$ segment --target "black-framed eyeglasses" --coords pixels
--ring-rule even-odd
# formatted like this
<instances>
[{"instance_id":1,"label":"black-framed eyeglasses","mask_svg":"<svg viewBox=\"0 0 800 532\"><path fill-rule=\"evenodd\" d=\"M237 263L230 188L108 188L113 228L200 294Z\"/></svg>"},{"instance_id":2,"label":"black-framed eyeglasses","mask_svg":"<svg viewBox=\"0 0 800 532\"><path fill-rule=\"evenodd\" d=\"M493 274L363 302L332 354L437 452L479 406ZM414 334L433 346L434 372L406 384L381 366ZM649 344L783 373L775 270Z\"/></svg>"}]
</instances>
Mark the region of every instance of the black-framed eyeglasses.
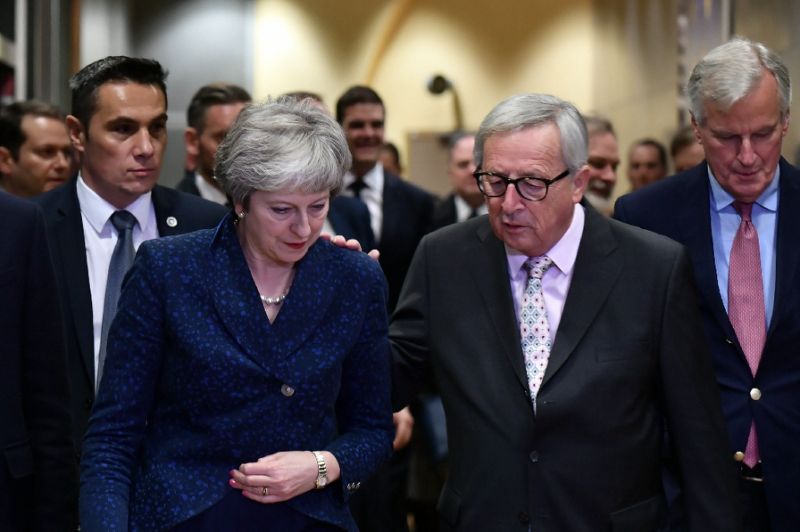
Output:
<instances>
[{"instance_id":1,"label":"black-framed eyeglasses","mask_svg":"<svg viewBox=\"0 0 800 532\"><path fill-rule=\"evenodd\" d=\"M551 179L542 178L530 176L523 176L516 178L510 178L503 174L478 170L472 175L476 178L479 189L486 197L499 197L505 194L508 186L513 184L517 192L522 198L533 201L540 201L545 199L547 195L549 187L570 174L569 169L565 169L562 173Z\"/></svg>"}]
</instances>

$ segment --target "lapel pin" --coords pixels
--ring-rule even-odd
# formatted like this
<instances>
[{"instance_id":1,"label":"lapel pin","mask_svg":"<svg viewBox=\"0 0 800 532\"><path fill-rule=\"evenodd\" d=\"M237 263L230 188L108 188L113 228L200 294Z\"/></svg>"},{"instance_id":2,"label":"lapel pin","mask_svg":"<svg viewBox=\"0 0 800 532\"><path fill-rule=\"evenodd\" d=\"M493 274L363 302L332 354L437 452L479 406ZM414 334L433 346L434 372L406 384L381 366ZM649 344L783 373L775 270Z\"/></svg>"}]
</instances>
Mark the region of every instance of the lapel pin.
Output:
<instances>
[{"instance_id":1,"label":"lapel pin","mask_svg":"<svg viewBox=\"0 0 800 532\"><path fill-rule=\"evenodd\" d=\"M177 227L178 223L177 219L173 216L169 216L166 220L166 224L170 227L172 228Z\"/></svg>"}]
</instances>

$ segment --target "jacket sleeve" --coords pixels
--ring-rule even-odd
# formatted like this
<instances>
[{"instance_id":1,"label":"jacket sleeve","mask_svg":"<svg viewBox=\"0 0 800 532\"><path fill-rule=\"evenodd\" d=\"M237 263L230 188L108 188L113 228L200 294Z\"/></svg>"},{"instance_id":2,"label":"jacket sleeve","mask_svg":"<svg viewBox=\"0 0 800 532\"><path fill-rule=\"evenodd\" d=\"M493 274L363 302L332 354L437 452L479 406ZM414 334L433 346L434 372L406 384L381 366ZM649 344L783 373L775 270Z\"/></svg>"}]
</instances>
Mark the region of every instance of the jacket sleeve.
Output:
<instances>
[{"instance_id":1,"label":"jacket sleeve","mask_svg":"<svg viewBox=\"0 0 800 532\"><path fill-rule=\"evenodd\" d=\"M346 357L343 364L340 393L336 405L336 412L341 435L326 447L337 459L341 472L340 479L342 499L346 501L391 453L391 445L394 432L391 415L390 392L390 369L386 307L386 284L382 273L376 263L370 263L367 274L367 294L368 302L358 341Z\"/></svg>"},{"instance_id":2,"label":"jacket sleeve","mask_svg":"<svg viewBox=\"0 0 800 532\"><path fill-rule=\"evenodd\" d=\"M33 530L68 530L77 527L77 472L68 406L69 394L67 375L67 364L60 309L53 296L56 292L56 283L44 229L44 218L37 208L30 225L29 253L24 266L25 301L23 307L24 318L22 323L25 413L34 461L34 473Z\"/></svg>"},{"instance_id":3,"label":"jacket sleeve","mask_svg":"<svg viewBox=\"0 0 800 532\"><path fill-rule=\"evenodd\" d=\"M702 328L694 291L688 256L683 248L673 265L668 284L662 322L660 348L661 386L671 444L682 474L682 486L690 530L740 530L741 522L735 502L739 498L732 459L710 356Z\"/></svg>"},{"instance_id":4,"label":"jacket sleeve","mask_svg":"<svg viewBox=\"0 0 800 532\"><path fill-rule=\"evenodd\" d=\"M149 242L145 242L139 249L133 266L127 276L121 295L117 314L110 329L104 373L90 420L83 448L80 500L81 529L85 532L104 531L125 531L128 527L128 510L131 479L156 391L162 353L163 307L164 287L157 275L163 275L163 264L159 264Z\"/></svg>"}]
</instances>

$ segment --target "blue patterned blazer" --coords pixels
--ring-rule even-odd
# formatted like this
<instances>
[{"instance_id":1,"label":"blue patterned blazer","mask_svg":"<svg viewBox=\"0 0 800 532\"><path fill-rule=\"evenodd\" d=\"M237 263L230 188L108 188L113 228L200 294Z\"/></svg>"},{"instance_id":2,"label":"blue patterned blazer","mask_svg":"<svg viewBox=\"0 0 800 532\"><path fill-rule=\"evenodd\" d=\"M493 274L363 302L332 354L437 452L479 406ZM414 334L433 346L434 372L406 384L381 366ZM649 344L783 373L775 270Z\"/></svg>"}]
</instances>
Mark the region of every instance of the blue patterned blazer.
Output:
<instances>
[{"instance_id":1,"label":"blue patterned blazer","mask_svg":"<svg viewBox=\"0 0 800 532\"><path fill-rule=\"evenodd\" d=\"M318 240L297 265L294 283L275 322L268 323L229 214L217 228L143 243L121 294L119 310L111 330L105 371L84 444L81 485L81 523L83 531L140 530L154 531L169 528L209 508L229 493L228 470L272 453L289 450L329 450L341 465L341 479L322 490L312 490L285 503L310 517L351 530L357 530L346 506L350 494L390 455L392 435L385 279L376 261Z\"/></svg>"}]
</instances>

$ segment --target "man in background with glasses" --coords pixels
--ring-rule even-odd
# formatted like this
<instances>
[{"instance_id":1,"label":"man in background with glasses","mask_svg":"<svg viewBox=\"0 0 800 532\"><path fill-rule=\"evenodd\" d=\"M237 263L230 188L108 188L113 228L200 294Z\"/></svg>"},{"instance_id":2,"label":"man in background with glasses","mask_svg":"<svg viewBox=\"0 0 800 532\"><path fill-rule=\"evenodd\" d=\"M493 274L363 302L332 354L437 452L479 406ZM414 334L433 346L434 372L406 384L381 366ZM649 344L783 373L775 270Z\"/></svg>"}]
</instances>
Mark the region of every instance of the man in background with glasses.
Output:
<instances>
[{"instance_id":1,"label":"man in background with glasses","mask_svg":"<svg viewBox=\"0 0 800 532\"><path fill-rule=\"evenodd\" d=\"M691 530L738 530L735 479L728 465L723 420L691 284L688 258L682 247L662 237L609 220L582 201L588 178L586 126L575 107L553 96L526 94L504 100L485 118L475 140L476 180L486 199L489 214L442 229L424 238L417 250L389 330L393 345L395 407L405 405L428 380L435 377L444 403L450 448L450 474L438 504L445 530L623 530L654 531L666 526L667 510L661 482L661 449L664 422L668 425L684 477Z\"/></svg>"}]
</instances>

